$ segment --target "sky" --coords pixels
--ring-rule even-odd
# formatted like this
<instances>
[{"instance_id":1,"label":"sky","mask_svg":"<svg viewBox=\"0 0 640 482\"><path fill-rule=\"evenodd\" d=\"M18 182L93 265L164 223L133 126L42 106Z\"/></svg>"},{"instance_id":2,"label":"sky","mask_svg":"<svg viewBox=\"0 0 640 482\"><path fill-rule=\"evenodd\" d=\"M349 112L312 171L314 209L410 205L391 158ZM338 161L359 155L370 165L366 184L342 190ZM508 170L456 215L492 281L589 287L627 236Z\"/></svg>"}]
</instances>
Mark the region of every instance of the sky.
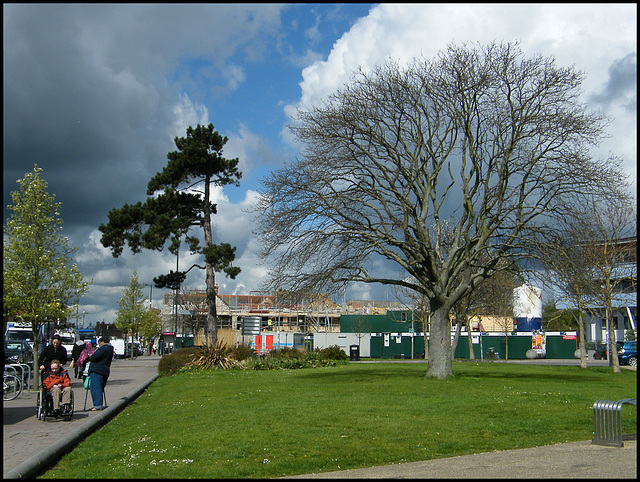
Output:
<instances>
[{"instance_id":1,"label":"sky","mask_svg":"<svg viewBox=\"0 0 640 482\"><path fill-rule=\"evenodd\" d=\"M258 257L259 246L253 232L251 206L259 191L261 178L293 158L299 150L287 127L297 109L309 109L348 82L352 72L360 67L366 70L389 59L406 62L417 56L432 58L450 43L518 42L525 56L553 56L557 64L585 71L582 99L589 109L610 115L609 137L596 149L595 156L619 155L636 190L637 42L636 4L252 4L3 4L3 218L6 225L11 192L19 189L16 181L39 165L50 191L62 205L61 216L71 245L79 248L75 258L91 287L78 306L78 313L85 313L85 325L115 321L118 300L135 269L141 282L150 285L155 277L177 267L174 254L144 251L133 256L127 247L119 259L101 245L98 225L106 223L109 210L145 200L147 182L166 165L168 152L175 150L174 138L186 136L186 127L210 123L229 140L224 149L225 158L240 158L241 185L214 189L218 212L213 218L214 243L229 243L237 247L235 265L243 270L234 281L217 274L220 294L246 294L258 290L267 270ZM344 299L392 299L393 295L383 286L358 284L348 288ZM192 269L183 285L189 289L205 289L204 272ZM146 287L145 293L158 308L163 290ZM180 270L198 261L184 249L180 254Z\"/></svg>"}]
</instances>

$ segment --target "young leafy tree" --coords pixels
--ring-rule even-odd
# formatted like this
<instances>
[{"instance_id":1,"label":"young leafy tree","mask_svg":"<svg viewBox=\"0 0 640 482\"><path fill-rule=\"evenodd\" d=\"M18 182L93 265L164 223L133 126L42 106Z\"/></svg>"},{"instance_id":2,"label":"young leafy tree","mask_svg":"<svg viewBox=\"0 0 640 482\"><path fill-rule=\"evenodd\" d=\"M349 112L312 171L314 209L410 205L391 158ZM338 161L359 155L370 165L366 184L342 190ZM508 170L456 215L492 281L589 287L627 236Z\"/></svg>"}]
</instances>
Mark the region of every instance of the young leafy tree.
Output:
<instances>
[{"instance_id":1,"label":"young leafy tree","mask_svg":"<svg viewBox=\"0 0 640 482\"><path fill-rule=\"evenodd\" d=\"M149 306L143 313L141 322L139 328L139 332L140 336L147 340L151 340L152 338L157 337L160 332L162 327L160 314L159 310L157 310ZM150 350L150 345L147 349Z\"/></svg>"},{"instance_id":2,"label":"young leafy tree","mask_svg":"<svg viewBox=\"0 0 640 482\"><path fill-rule=\"evenodd\" d=\"M26 173L24 178L17 181L21 189L11 193L13 204L7 207L14 212L4 225L3 246L3 305L6 313L31 324L34 343L33 350L34 360L37 360L39 350L37 334L45 322L66 318L88 288L89 283L84 281L84 277L73 260L73 255L78 249L70 246L67 238L62 234L63 224L60 214L61 203L55 202L55 195L48 195L46 182L42 177L42 169L35 165L33 172ZM38 384L38 373L34 370L34 387Z\"/></svg>"},{"instance_id":3,"label":"young leafy tree","mask_svg":"<svg viewBox=\"0 0 640 482\"><path fill-rule=\"evenodd\" d=\"M216 205L211 202L211 186L238 185L242 174L238 169L238 159L226 159L221 155L228 138L221 136L211 124L206 126L187 127L187 137L175 137L175 143L178 150L167 153L168 162L161 172L156 174L147 185L147 202L110 210L107 223L99 226L103 246L111 248L113 257L120 256L126 243L134 254L144 249L163 251L166 242L170 239L169 252L177 255L183 238L188 245L191 253L198 253L204 256L204 265L195 264L184 271L171 271L154 278L156 288L166 287L177 291L189 271L195 267L205 270L208 313L207 317L208 343L215 347L217 339L217 319L215 285L215 272L223 272L234 280L241 268L232 266L236 248L226 243L214 244L211 225L211 215L216 213ZM191 234L192 228L199 228L204 238L204 246L200 245L200 238Z\"/></svg>"},{"instance_id":4,"label":"young leafy tree","mask_svg":"<svg viewBox=\"0 0 640 482\"><path fill-rule=\"evenodd\" d=\"M444 378L452 376L449 312L462 297L499 271L513 267L498 265L502 259L515 264L528 255L533 234L546 232L564 220L566 201L590 195L607 196L612 186L626 183L618 159L593 159L589 148L602 138L607 122L600 114L587 112L580 100L580 87L585 75L573 68L558 67L553 58L538 56L526 59L516 44L493 44L483 47L451 46L432 60L417 60L405 67L393 62L354 74L353 80L319 106L299 112L292 132L304 144L300 158L265 177L257 209L259 215L257 227L265 259L271 262L272 285L314 292L338 292L351 282L402 285L428 297L431 311L428 377ZM398 278L387 276L373 263L382 257L404 273ZM443 223L450 220L455 239L445 247Z\"/></svg>"},{"instance_id":5,"label":"young leafy tree","mask_svg":"<svg viewBox=\"0 0 640 482\"><path fill-rule=\"evenodd\" d=\"M139 282L138 276L135 270L132 273L129 286L123 290L123 295L118 301L119 308L116 312L115 324L117 328L125 333L125 343L128 343L128 335L133 335L139 331L144 320L145 314L148 310L144 306L145 297L143 293L143 284ZM131 355L133 358L133 350L131 350Z\"/></svg>"}]
</instances>

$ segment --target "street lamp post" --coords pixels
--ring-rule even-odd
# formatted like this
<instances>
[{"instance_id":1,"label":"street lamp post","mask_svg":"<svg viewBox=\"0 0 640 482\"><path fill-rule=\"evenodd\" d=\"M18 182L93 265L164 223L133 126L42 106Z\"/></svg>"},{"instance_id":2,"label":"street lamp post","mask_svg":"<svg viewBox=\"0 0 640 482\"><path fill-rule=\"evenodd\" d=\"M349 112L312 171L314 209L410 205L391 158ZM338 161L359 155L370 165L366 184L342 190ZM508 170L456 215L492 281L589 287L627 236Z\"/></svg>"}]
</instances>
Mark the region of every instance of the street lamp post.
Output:
<instances>
[{"instance_id":1,"label":"street lamp post","mask_svg":"<svg viewBox=\"0 0 640 482\"><path fill-rule=\"evenodd\" d=\"M175 291L174 304L174 339L173 348L176 349L177 347L177 340L178 318L178 297L180 285L179 284ZM176 273L180 272L179 271L179 246L176 255Z\"/></svg>"},{"instance_id":2,"label":"street lamp post","mask_svg":"<svg viewBox=\"0 0 640 482\"><path fill-rule=\"evenodd\" d=\"M153 283L149 284L147 283L143 283L143 286L149 286L150 288L149 306L149 310L151 313L152 305L152 293ZM147 340L148 350L148 355L152 354L151 353L151 340ZM156 336L153 338L157 338L157 334Z\"/></svg>"},{"instance_id":3,"label":"street lamp post","mask_svg":"<svg viewBox=\"0 0 640 482\"><path fill-rule=\"evenodd\" d=\"M150 288L149 306L150 310L152 306L152 292L153 284L143 283L143 286L149 286Z\"/></svg>"}]
</instances>

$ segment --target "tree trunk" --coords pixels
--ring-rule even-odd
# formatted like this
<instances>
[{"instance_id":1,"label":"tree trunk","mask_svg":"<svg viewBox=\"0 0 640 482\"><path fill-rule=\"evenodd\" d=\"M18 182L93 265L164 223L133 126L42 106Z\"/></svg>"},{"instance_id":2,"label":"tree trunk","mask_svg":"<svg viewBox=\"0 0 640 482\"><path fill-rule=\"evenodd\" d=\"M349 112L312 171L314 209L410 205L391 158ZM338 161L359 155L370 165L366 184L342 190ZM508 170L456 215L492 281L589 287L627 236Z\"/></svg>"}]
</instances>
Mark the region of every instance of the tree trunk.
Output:
<instances>
[{"instance_id":1,"label":"tree trunk","mask_svg":"<svg viewBox=\"0 0 640 482\"><path fill-rule=\"evenodd\" d=\"M472 333L471 324L469 319L467 317L466 324L468 336L469 357L471 360L475 360L474 347L473 348Z\"/></svg>"},{"instance_id":2,"label":"tree trunk","mask_svg":"<svg viewBox=\"0 0 640 482\"><path fill-rule=\"evenodd\" d=\"M429 342L430 322L430 318L427 318L427 320L422 322L423 327L424 339L424 345L425 349L424 354L424 359L428 361L429 359Z\"/></svg>"},{"instance_id":3,"label":"tree trunk","mask_svg":"<svg viewBox=\"0 0 640 482\"><path fill-rule=\"evenodd\" d=\"M215 347L217 344L217 315L216 300L215 279L215 275L212 267L207 263L206 270L206 294L208 309L207 321L208 341L210 347Z\"/></svg>"},{"instance_id":4,"label":"tree trunk","mask_svg":"<svg viewBox=\"0 0 640 482\"><path fill-rule=\"evenodd\" d=\"M207 327L209 348L217 346L217 311L216 302L215 273L213 267L210 262L205 261L206 275L206 298L208 311L207 314ZM204 208L203 225L205 241L205 248L211 247L213 243L212 238L211 219L211 215L209 207L210 191L210 177L207 175L204 186L205 190L204 201Z\"/></svg>"},{"instance_id":5,"label":"tree trunk","mask_svg":"<svg viewBox=\"0 0 640 482\"><path fill-rule=\"evenodd\" d=\"M34 337L34 342L32 350L33 358L33 374L32 372L33 381L32 388L33 386L36 390L39 389L40 383L41 383L40 378L39 364L38 360L40 349L39 351L39 346L37 337Z\"/></svg>"},{"instance_id":6,"label":"tree trunk","mask_svg":"<svg viewBox=\"0 0 640 482\"><path fill-rule=\"evenodd\" d=\"M507 321L505 324L505 360L508 360L508 352L509 334L508 330L509 326Z\"/></svg>"},{"instance_id":7,"label":"tree trunk","mask_svg":"<svg viewBox=\"0 0 640 482\"><path fill-rule=\"evenodd\" d=\"M426 376L440 379L444 379L453 376L452 370L450 328L449 311L449 307L445 305L436 309L432 314L431 318L430 329L429 362Z\"/></svg>"},{"instance_id":8,"label":"tree trunk","mask_svg":"<svg viewBox=\"0 0 640 482\"><path fill-rule=\"evenodd\" d=\"M588 365L588 355L586 349L586 336L584 328L584 322L582 314L582 310L580 309L578 316L579 340L579 346L581 357L581 368L586 369Z\"/></svg>"},{"instance_id":9,"label":"tree trunk","mask_svg":"<svg viewBox=\"0 0 640 482\"><path fill-rule=\"evenodd\" d=\"M613 368L613 373L621 373L618 356L616 342L616 334L615 330L611 324L611 321L608 322L610 323L609 330L609 350L610 352L609 363Z\"/></svg>"},{"instance_id":10,"label":"tree trunk","mask_svg":"<svg viewBox=\"0 0 640 482\"><path fill-rule=\"evenodd\" d=\"M457 321L456 326L455 334L454 335L454 339L451 348L451 356L452 362L455 358L455 352L458 343L462 325L462 321Z\"/></svg>"}]
</instances>

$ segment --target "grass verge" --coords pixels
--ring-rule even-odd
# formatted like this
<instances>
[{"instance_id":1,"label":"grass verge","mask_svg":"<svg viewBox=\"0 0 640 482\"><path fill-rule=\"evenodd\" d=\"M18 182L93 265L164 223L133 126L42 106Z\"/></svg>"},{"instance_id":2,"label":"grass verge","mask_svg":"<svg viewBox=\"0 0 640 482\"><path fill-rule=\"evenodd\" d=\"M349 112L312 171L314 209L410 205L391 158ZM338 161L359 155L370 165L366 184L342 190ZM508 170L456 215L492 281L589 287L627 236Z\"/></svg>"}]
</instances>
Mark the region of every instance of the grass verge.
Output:
<instances>
[{"instance_id":1,"label":"grass verge","mask_svg":"<svg viewBox=\"0 0 640 482\"><path fill-rule=\"evenodd\" d=\"M633 397L637 390L636 372L626 371L613 375L608 367L590 367L587 371L573 366L455 363L453 380L426 379L424 364L392 364L349 364L328 368L300 370L223 370L183 372L158 379L141 397L106 426L87 438L42 477L47 478L93 478L97 469L103 478L265 478L339 470L592 439L592 407L595 400ZM624 434L637 431L635 406L623 409Z\"/></svg>"}]
</instances>

